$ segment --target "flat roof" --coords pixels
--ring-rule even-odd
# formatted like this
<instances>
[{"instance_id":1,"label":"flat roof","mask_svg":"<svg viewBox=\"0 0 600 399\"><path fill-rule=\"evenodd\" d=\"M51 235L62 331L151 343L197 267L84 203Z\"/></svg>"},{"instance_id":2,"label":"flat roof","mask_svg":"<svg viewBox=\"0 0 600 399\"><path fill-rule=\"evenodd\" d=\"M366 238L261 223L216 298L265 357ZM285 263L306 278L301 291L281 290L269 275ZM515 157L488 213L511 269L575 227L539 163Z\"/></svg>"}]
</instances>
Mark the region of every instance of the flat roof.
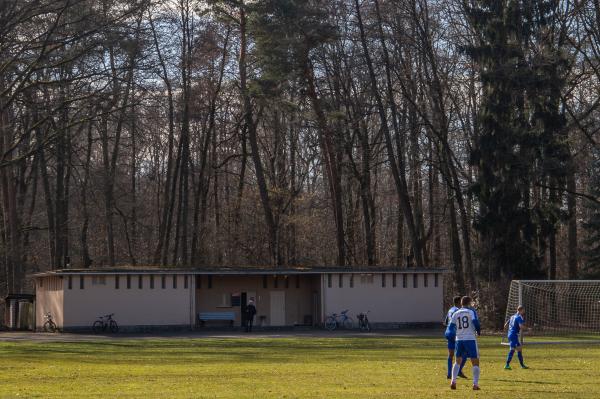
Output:
<instances>
[{"instance_id":1,"label":"flat roof","mask_svg":"<svg viewBox=\"0 0 600 399\"><path fill-rule=\"evenodd\" d=\"M154 274L207 275L292 275L336 273L357 274L392 273L403 274L426 273L447 273L450 271L445 268L409 268L387 267L355 267L351 268L329 267L304 267L286 268L246 267L234 268L230 267L212 268L180 268L158 267L133 267L106 267L83 269L79 268L50 270L29 275L33 278L51 276L78 275L87 274L92 275L127 274Z\"/></svg>"}]
</instances>

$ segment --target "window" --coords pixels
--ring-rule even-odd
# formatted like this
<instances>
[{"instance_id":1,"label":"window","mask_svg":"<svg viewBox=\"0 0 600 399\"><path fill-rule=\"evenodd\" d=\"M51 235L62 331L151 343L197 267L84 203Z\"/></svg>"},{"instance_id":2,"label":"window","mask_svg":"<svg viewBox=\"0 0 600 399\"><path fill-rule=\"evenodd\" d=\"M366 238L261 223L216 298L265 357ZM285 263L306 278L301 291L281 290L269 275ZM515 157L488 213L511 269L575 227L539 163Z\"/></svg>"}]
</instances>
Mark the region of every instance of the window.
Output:
<instances>
[{"instance_id":1,"label":"window","mask_svg":"<svg viewBox=\"0 0 600 399\"><path fill-rule=\"evenodd\" d=\"M338 284L339 288L343 288L343 274L341 273L340 272L338 280Z\"/></svg>"},{"instance_id":2,"label":"window","mask_svg":"<svg viewBox=\"0 0 600 399\"><path fill-rule=\"evenodd\" d=\"M278 288L278 277L276 276L273 277L274 281L274 288Z\"/></svg>"},{"instance_id":3,"label":"window","mask_svg":"<svg viewBox=\"0 0 600 399\"><path fill-rule=\"evenodd\" d=\"M268 287L268 282L267 278L268 279L266 275L263 275L263 289L269 288Z\"/></svg>"},{"instance_id":4,"label":"window","mask_svg":"<svg viewBox=\"0 0 600 399\"><path fill-rule=\"evenodd\" d=\"M439 278L438 280L439 275L440 274L436 273L434 275L434 286L437 287L439 286Z\"/></svg>"},{"instance_id":5,"label":"window","mask_svg":"<svg viewBox=\"0 0 600 399\"><path fill-rule=\"evenodd\" d=\"M173 289L177 289L177 275L173 275L172 277L173 279L173 286L172 284Z\"/></svg>"},{"instance_id":6,"label":"window","mask_svg":"<svg viewBox=\"0 0 600 399\"><path fill-rule=\"evenodd\" d=\"M82 275L80 275L80 289L84 289L84 276Z\"/></svg>"},{"instance_id":7,"label":"window","mask_svg":"<svg viewBox=\"0 0 600 399\"><path fill-rule=\"evenodd\" d=\"M349 284L350 288L353 288L354 286L354 274L350 274Z\"/></svg>"},{"instance_id":8,"label":"window","mask_svg":"<svg viewBox=\"0 0 600 399\"><path fill-rule=\"evenodd\" d=\"M131 289L131 275L127 275L127 289Z\"/></svg>"},{"instance_id":9,"label":"window","mask_svg":"<svg viewBox=\"0 0 600 399\"><path fill-rule=\"evenodd\" d=\"M207 287L208 289L212 289L213 283L213 276L211 275L208 276Z\"/></svg>"},{"instance_id":10,"label":"window","mask_svg":"<svg viewBox=\"0 0 600 399\"><path fill-rule=\"evenodd\" d=\"M424 287L428 287L428 274L425 273L423 276L424 280Z\"/></svg>"},{"instance_id":11,"label":"window","mask_svg":"<svg viewBox=\"0 0 600 399\"><path fill-rule=\"evenodd\" d=\"M143 287L143 277L144 276L140 275L138 277L138 289L142 289Z\"/></svg>"},{"instance_id":12,"label":"window","mask_svg":"<svg viewBox=\"0 0 600 399\"><path fill-rule=\"evenodd\" d=\"M154 275L150 275L150 289L154 289Z\"/></svg>"},{"instance_id":13,"label":"window","mask_svg":"<svg viewBox=\"0 0 600 399\"><path fill-rule=\"evenodd\" d=\"M392 286L395 287L397 286L397 276L394 272L394 274L392 274Z\"/></svg>"},{"instance_id":14,"label":"window","mask_svg":"<svg viewBox=\"0 0 600 399\"><path fill-rule=\"evenodd\" d=\"M300 287L300 276L298 275L296 275L296 283L295 285L298 290Z\"/></svg>"},{"instance_id":15,"label":"window","mask_svg":"<svg viewBox=\"0 0 600 399\"><path fill-rule=\"evenodd\" d=\"M163 274L161 277L161 287L162 289L166 289L166 275Z\"/></svg>"},{"instance_id":16,"label":"window","mask_svg":"<svg viewBox=\"0 0 600 399\"><path fill-rule=\"evenodd\" d=\"M328 283L328 288L332 288L332 275L330 274L327 275Z\"/></svg>"},{"instance_id":17,"label":"window","mask_svg":"<svg viewBox=\"0 0 600 399\"><path fill-rule=\"evenodd\" d=\"M196 288L199 289L201 288L201 276L199 275L197 276L196 277Z\"/></svg>"},{"instance_id":18,"label":"window","mask_svg":"<svg viewBox=\"0 0 600 399\"><path fill-rule=\"evenodd\" d=\"M285 287L286 289L289 288L289 278L290 277L286 276L284 278L285 283Z\"/></svg>"},{"instance_id":19,"label":"window","mask_svg":"<svg viewBox=\"0 0 600 399\"><path fill-rule=\"evenodd\" d=\"M184 289L188 289L188 284L189 286L188 279L188 275L185 275L184 278Z\"/></svg>"},{"instance_id":20,"label":"window","mask_svg":"<svg viewBox=\"0 0 600 399\"><path fill-rule=\"evenodd\" d=\"M414 273L416 274L413 274L413 288L418 288L418 274Z\"/></svg>"},{"instance_id":21,"label":"window","mask_svg":"<svg viewBox=\"0 0 600 399\"><path fill-rule=\"evenodd\" d=\"M407 288L407 274L403 274L403 288Z\"/></svg>"},{"instance_id":22,"label":"window","mask_svg":"<svg viewBox=\"0 0 600 399\"><path fill-rule=\"evenodd\" d=\"M92 285L106 285L106 276L92 276Z\"/></svg>"},{"instance_id":23,"label":"window","mask_svg":"<svg viewBox=\"0 0 600 399\"><path fill-rule=\"evenodd\" d=\"M120 277L119 275L115 275L115 289L119 289L120 287Z\"/></svg>"},{"instance_id":24,"label":"window","mask_svg":"<svg viewBox=\"0 0 600 399\"><path fill-rule=\"evenodd\" d=\"M382 287L386 287L386 274L384 273L382 274L381 275L381 285Z\"/></svg>"},{"instance_id":25,"label":"window","mask_svg":"<svg viewBox=\"0 0 600 399\"><path fill-rule=\"evenodd\" d=\"M68 289L71 290L72 288L72 276L68 276Z\"/></svg>"}]
</instances>

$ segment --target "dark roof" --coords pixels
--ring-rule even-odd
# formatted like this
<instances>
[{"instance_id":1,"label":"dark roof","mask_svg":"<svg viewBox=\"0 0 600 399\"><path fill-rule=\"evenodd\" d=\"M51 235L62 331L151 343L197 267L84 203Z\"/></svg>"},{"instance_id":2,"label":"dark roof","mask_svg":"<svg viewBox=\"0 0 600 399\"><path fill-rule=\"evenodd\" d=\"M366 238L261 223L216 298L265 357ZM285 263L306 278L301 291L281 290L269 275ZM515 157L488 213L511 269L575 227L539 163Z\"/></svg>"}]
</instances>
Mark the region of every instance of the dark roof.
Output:
<instances>
[{"instance_id":1,"label":"dark roof","mask_svg":"<svg viewBox=\"0 0 600 399\"><path fill-rule=\"evenodd\" d=\"M144 266L125 266L121 267L106 267L83 269L65 269L51 270L32 274L31 277L37 277L57 275L104 274L184 274L207 275L284 275L307 274L342 273L356 273L360 274L377 273L446 273L449 269L441 268L420 268L376 267L304 267L282 268L258 267L251 267L189 268L159 267Z\"/></svg>"}]
</instances>

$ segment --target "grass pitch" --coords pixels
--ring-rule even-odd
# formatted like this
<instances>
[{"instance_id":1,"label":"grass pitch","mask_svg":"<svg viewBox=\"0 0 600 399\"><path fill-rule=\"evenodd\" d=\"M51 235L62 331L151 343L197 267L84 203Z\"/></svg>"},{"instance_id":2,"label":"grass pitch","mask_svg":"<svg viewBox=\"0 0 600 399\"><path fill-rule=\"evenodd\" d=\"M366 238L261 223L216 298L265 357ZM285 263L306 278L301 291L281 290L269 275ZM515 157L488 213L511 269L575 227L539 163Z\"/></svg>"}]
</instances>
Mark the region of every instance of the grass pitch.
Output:
<instances>
[{"instance_id":1,"label":"grass pitch","mask_svg":"<svg viewBox=\"0 0 600 399\"><path fill-rule=\"evenodd\" d=\"M507 348L500 345L498 336L480 338L481 370L480 392L472 392L470 380L459 379L457 391L450 391L446 377L446 348L444 338L409 338L399 337L377 338L335 338L298 337L292 338L255 338L221 339L215 338L147 340L130 340L120 339L78 343L0 342L0 398L85 398L98 397L121 398L441 398L541 398L600 398L600 345L535 345L524 349L525 361L532 369L521 370L515 355L512 371L503 370ZM472 369L469 364L464 370L470 378Z\"/></svg>"}]
</instances>

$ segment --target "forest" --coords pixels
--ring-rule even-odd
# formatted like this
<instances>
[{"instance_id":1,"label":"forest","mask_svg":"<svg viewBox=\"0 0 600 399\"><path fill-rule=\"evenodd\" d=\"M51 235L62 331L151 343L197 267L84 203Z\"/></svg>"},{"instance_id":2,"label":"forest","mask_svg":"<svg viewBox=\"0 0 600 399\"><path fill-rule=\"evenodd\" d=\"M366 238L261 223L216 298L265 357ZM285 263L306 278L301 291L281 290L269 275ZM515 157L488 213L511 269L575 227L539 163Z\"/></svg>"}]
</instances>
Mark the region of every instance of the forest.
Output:
<instances>
[{"instance_id":1,"label":"forest","mask_svg":"<svg viewBox=\"0 0 600 399\"><path fill-rule=\"evenodd\" d=\"M2 0L0 7L0 294L29 291L28 274L48 269L149 265L183 268L267 266L272 267L349 267L448 268L453 290L505 297L508 281L519 278L572 279L600 277L600 1L589 0Z\"/></svg>"}]
</instances>

